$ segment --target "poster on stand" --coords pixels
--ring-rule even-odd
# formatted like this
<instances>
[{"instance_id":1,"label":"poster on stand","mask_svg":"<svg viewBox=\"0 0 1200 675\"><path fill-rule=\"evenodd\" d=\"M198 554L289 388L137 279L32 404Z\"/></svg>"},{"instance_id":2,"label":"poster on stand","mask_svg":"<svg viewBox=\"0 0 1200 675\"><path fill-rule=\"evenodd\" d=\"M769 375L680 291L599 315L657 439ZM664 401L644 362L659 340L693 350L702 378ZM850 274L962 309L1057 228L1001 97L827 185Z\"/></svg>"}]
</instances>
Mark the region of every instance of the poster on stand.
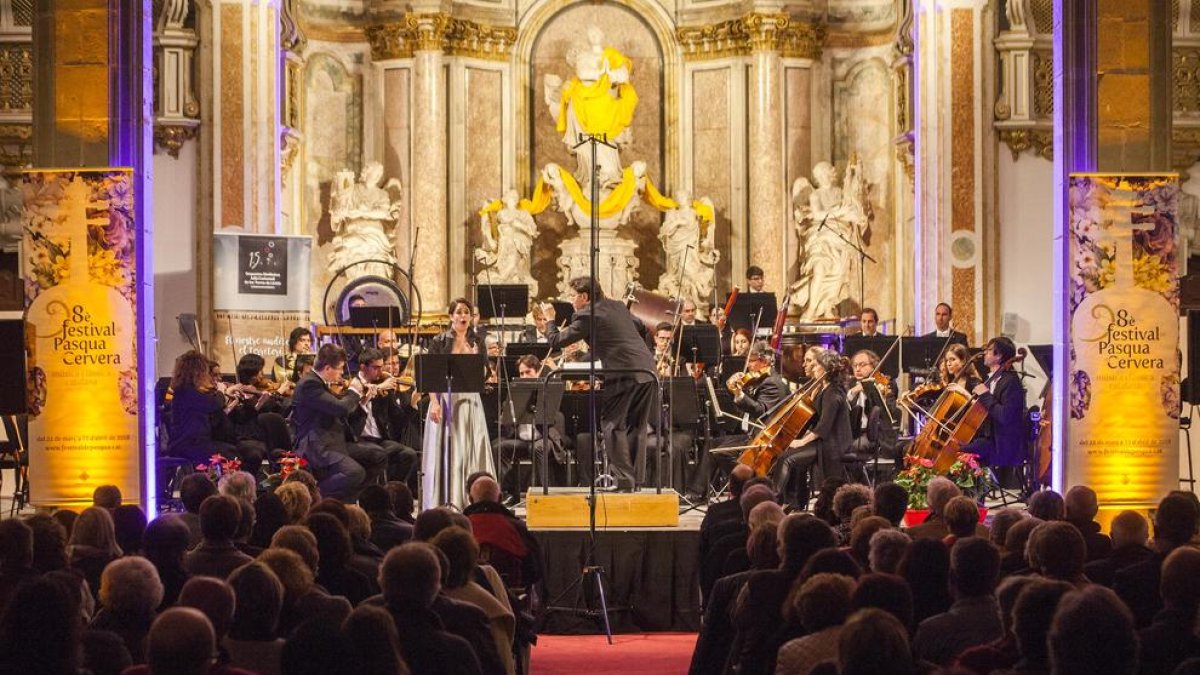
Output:
<instances>
[{"instance_id":1,"label":"poster on stand","mask_svg":"<svg viewBox=\"0 0 1200 675\"><path fill-rule=\"evenodd\" d=\"M1095 488L1104 509L1143 508L1157 503L1169 491L1178 488L1180 395L1179 308L1176 248L1176 219L1179 184L1177 175L1071 174L1069 185L1069 344L1064 488L1080 484Z\"/></svg>"},{"instance_id":2,"label":"poster on stand","mask_svg":"<svg viewBox=\"0 0 1200 675\"><path fill-rule=\"evenodd\" d=\"M132 504L141 493L136 308L136 253L138 228L135 222L132 170L125 169L31 171L24 173L21 187L23 203L22 269L25 287L30 501L35 505L90 506L95 486L115 484Z\"/></svg>"}]
</instances>

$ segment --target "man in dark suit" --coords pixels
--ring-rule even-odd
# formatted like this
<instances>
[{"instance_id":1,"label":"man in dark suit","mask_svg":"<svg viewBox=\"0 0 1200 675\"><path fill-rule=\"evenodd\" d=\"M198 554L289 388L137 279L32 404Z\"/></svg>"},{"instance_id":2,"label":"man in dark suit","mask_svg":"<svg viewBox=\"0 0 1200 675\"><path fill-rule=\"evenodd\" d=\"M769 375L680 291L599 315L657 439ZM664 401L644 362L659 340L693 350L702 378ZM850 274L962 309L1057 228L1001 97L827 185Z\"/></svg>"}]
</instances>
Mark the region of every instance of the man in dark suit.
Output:
<instances>
[{"instance_id":1,"label":"man in dark suit","mask_svg":"<svg viewBox=\"0 0 1200 675\"><path fill-rule=\"evenodd\" d=\"M571 324L561 331L552 323L549 330L549 343L552 348L560 348L587 339L592 356L600 361L604 370L639 370L635 372L616 373L605 377L600 398L600 422L617 491L631 491L644 479L646 430L655 393L654 361L648 345L648 330L641 322L634 318L623 303L603 297L598 283L588 277L577 277L569 282L575 311ZM636 430L636 469L630 453L628 434L630 429ZM592 337L593 320L595 329Z\"/></svg>"},{"instance_id":2,"label":"man in dark suit","mask_svg":"<svg viewBox=\"0 0 1200 675\"><path fill-rule=\"evenodd\" d=\"M299 454L307 460L318 476L321 494L352 502L370 472L378 478L386 466L387 456L382 450L347 442L347 416L357 408L364 393L373 390L373 385L366 385L357 378L352 379L345 394L339 397L330 392L330 383L340 381L346 360L345 350L335 345L325 345L319 350L312 370L299 380L293 396L293 419L296 429L296 446Z\"/></svg>"},{"instance_id":3,"label":"man in dark suit","mask_svg":"<svg viewBox=\"0 0 1200 675\"><path fill-rule=\"evenodd\" d=\"M393 420L404 416L396 399L397 380L386 375L384 368L385 352L369 347L360 354L358 377L364 386L376 385L376 395L360 401L358 406L348 415L348 422L354 438L358 444L372 446L385 454L389 465L388 476L389 480L409 481L418 459L416 451L398 441L399 435L391 426Z\"/></svg>"},{"instance_id":4,"label":"man in dark suit","mask_svg":"<svg viewBox=\"0 0 1200 675\"><path fill-rule=\"evenodd\" d=\"M523 328L519 339L519 343L547 343L549 326L553 324L555 317L553 305L549 303L535 303L531 309L531 313L534 323Z\"/></svg>"},{"instance_id":5,"label":"man in dark suit","mask_svg":"<svg viewBox=\"0 0 1200 675\"><path fill-rule=\"evenodd\" d=\"M1026 458L1028 437L1024 387L1019 376L1010 368L1005 369L989 379L991 384L978 384L973 392L988 412L988 417L973 441L965 447L965 451L979 455L989 465L995 467L1008 467L1020 465ZM984 362L989 371L993 372L1012 359L1016 353L1015 345L1009 338L1001 336L991 339L985 348Z\"/></svg>"},{"instance_id":6,"label":"man in dark suit","mask_svg":"<svg viewBox=\"0 0 1200 675\"><path fill-rule=\"evenodd\" d=\"M767 372L758 382L739 388L734 397L734 403L738 410L746 415L746 420L759 420L778 405L790 395L790 389L782 376L774 369L775 353L765 341L759 341L752 345L747 355L746 373ZM706 494L714 469L719 468L727 470L732 468L740 452L719 452L723 448L734 448L747 445L756 430L744 421L742 433L726 436L702 454L689 487L689 495L700 499Z\"/></svg>"},{"instance_id":7,"label":"man in dark suit","mask_svg":"<svg viewBox=\"0 0 1200 675\"><path fill-rule=\"evenodd\" d=\"M877 311L869 307L861 309L860 316L860 329L857 333L851 334L851 336L864 337L878 337L884 335L879 330L878 322L879 322Z\"/></svg>"},{"instance_id":8,"label":"man in dark suit","mask_svg":"<svg viewBox=\"0 0 1200 675\"><path fill-rule=\"evenodd\" d=\"M936 305L934 317L935 323L935 330L924 335L924 337L929 337L950 338L950 342L957 342L965 346L969 346L968 340L966 334L951 327L952 309L949 304L943 302Z\"/></svg>"},{"instance_id":9,"label":"man in dark suit","mask_svg":"<svg viewBox=\"0 0 1200 675\"><path fill-rule=\"evenodd\" d=\"M847 401L850 407L850 420L853 439L851 450L857 454L872 455L878 452L885 457L892 457L897 444L897 430L900 417L896 404L895 391L889 386L886 391L876 382L867 380L875 372L880 360L878 355L869 350L861 350L851 357L851 366L856 382L847 392Z\"/></svg>"}]
</instances>

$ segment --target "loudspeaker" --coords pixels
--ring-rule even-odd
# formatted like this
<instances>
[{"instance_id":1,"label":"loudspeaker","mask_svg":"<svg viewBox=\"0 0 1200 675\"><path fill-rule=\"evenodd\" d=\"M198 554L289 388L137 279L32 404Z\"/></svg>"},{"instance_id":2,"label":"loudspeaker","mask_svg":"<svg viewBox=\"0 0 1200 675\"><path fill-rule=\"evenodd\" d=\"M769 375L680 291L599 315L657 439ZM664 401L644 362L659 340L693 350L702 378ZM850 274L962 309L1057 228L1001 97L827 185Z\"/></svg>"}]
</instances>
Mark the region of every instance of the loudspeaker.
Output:
<instances>
[{"instance_id":1,"label":"loudspeaker","mask_svg":"<svg viewBox=\"0 0 1200 675\"><path fill-rule=\"evenodd\" d=\"M24 320L0 320L0 415L24 414L27 410L26 391L26 356L24 348Z\"/></svg>"}]
</instances>

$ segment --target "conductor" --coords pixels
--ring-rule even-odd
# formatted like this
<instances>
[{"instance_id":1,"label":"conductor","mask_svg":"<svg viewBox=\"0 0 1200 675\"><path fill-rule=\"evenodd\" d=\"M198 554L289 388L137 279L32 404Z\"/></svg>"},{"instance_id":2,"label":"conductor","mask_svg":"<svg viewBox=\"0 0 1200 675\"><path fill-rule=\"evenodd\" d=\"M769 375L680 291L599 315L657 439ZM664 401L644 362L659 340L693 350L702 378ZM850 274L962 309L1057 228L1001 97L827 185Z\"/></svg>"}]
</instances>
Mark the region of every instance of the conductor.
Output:
<instances>
[{"instance_id":1,"label":"conductor","mask_svg":"<svg viewBox=\"0 0 1200 675\"><path fill-rule=\"evenodd\" d=\"M594 342L590 346L592 357L599 360L606 371L639 370L646 372L617 372L604 378L600 399L600 432L605 440L616 491L631 493L644 477L647 427L655 393L654 376L654 361L647 342L648 329L620 302L604 297L599 285L595 283L596 297L589 295L594 283L589 277L576 277L569 282L572 304L575 310L571 324L560 331L552 322L548 332L549 347L557 349L585 339L591 340L592 321L596 321ZM630 453L629 430L636 430L636 471Z\"/></svg>"}]
</instances>

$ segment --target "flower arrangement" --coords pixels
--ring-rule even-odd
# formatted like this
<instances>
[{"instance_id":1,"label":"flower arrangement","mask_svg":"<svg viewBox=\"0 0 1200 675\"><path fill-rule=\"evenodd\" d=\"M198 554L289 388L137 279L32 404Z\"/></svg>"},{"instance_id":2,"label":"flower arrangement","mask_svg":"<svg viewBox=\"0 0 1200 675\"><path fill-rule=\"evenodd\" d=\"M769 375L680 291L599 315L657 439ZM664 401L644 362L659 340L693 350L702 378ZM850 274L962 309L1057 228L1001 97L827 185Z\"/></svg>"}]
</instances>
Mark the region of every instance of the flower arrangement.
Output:
<instances>
[{"instance_id":1,"label":"flower arrangement","mask_svg":"<svg viewBox=\"0 0 1200 675\"><path fill-rule=\"evenodd\" d=\"M209 459L208 464L202 463L198 464L194 467L198 471L206 473L209 478L215 485L223 475L241 470L242 463L240 459L232 458L226 458L219 454L213 454Z\"/></svg>"},{"instance_id":2,"label":"flower arrangement","mask_svg":"<svg viewBox=\"0 0 1200 675\"><path fill-rule=\"evenodd\" d=\"M278 466L278 471L268 475L263 484L266 488L273 489L282 484L290 475L299 470L305 470L308 466L307 460L298 456L293 452L288 451L281 454L277 462Z\"/></svg>"},{"instance_id":3,"label":"flower arrangement","mask_svg":"<svg viewBox=\"0 0 1200 675\"><path fill-rule=\"evenodd\" d=\"M928 509L926 492L929 482L940 474L934 470L934 460L906 454L904 460L905 468L898 473L893 482L904 488L908 495L908 508L913 509ZM986 492L992 485L991 474L979 464L977 455L969 453L959 452L955 461L944 475L956 484L967 496L976 497Z\"/></svg>"}]
</instances>

